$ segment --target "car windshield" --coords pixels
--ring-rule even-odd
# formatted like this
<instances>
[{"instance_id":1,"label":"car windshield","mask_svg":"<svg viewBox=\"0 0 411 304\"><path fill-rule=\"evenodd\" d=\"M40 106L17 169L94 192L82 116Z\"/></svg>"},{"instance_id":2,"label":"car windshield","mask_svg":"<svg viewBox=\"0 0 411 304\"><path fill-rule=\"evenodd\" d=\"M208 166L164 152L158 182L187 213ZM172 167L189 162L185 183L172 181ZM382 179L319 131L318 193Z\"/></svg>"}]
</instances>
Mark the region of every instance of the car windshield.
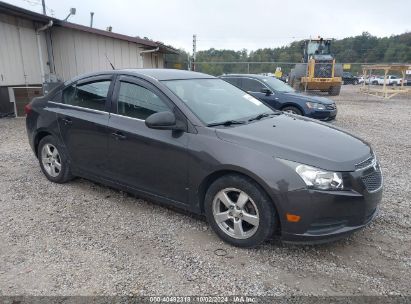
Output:
<instances>
[{"instance_id":1,"label":"car windshield","mask_svg":"<svg viewBox=\"0 0 411 304\"><path fill-rule=\"evenodd\" d=\"M295 92L295 90L293 88L282 81L277 79L274 77L268 77L266 78L260 79L265 82L269 87L275 91L284 92Z\"/></svg>"},{"instance_id":2,"label":"car windshield","mask_svg":"<svg viewBox=\"0 0 411 304\"><path fill-rule=\"evenodd\" d=\"M206 125L211 124L229 121L242 121L248 118L256 116L265 113L273 113L273 111L255 98L234 86L221 79L187 79L185 80L172 80L162 81L165 85L183 101L184 101L194 114Z\"/></svg>"}]
</instances>

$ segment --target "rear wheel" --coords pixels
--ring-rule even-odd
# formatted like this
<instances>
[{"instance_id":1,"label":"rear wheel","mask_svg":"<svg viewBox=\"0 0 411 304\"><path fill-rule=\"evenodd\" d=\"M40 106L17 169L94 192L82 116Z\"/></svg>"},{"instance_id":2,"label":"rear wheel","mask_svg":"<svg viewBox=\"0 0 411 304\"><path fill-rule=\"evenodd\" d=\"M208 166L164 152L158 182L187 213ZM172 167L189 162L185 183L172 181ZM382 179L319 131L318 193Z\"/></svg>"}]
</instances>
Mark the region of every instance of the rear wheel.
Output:
<instances>
[{"instance_id":1,"label":"rear wheel","mask_svg":"<svg viewBox=\"0 0 411 304\"><path fill-rule=\"evenodd\" d=\"M283 108L282 107L282 111L298 115L303 115L301 111L301 110L296 107L292 106L287 106Z\"/></svg>"},{"instance_id":2,"label":"rear wheel","mask_svg":"<svg viewBox=\"0 0 411 304\"><path fill-rule=\"evenodd\" d=\"M297 63L295 67L292 69L291 70L289 78L289 85L293 87L294 89L299 90L301 89L301 78L305 76L306 76L307 70L307 64L303 63Z\"/></svg>"},{"instance_id":3,"label":"rear wheel","mask_svg":"<svg viewBox=\"0 0 411 304\"><path fill-rule=\"evenodd\" d=\"M63 149L57 140L53 136L49 135L42 138L38 146L38 157L41 169L45 175L50 181L58 183L64 183L68 181L73 177L71 173L69 164L66 156Z\"/></svg>"},{"instance_id":4,"label":"rear wheel","mask_svg":"<svg viewBox=\"0 0 411 304\"><path fill-rule=\"evenodd\" d=\"M216 180L209 188L206 194L205 201L205 211L207 219L210 224L219 237L229 244L240 247L254 247L262 243L274 233L277 222L276 212L272 203L261 187L252 180L244 176L232 174L224 176Z\"/></svg>"},{"instance_id":5,"label":"rear wheel","mask_svg":"<svg viewBox=\"0 0 411 304\"><path fill-rule=\"evenodd\" d=\"M302 91L302 86L300 80L294 80L292 87L296 90L298 91Z\"/></svg>"},{"instance_id":6,"label":"rear wheel","mask_svg":"<svg viewBox=\"0 0 411 304\"><path fill-rule=\"evenodd\" d=\"M340 94L341 86L342 85L337 85L339 86L333 86L329 88L328 93L331 96L336 96Z\"/></svg>"}]
</instances>

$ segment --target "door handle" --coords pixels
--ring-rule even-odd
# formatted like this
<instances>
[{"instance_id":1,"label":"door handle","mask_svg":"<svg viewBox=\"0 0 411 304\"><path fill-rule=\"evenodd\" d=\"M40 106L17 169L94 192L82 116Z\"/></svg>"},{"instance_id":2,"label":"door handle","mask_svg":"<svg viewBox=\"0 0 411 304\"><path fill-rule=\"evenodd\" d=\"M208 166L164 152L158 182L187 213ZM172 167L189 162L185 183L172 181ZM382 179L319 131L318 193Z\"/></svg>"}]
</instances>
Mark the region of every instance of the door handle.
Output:
<instances>
[{"instance_id":1,"label":"door handle","mask_svg":"<svg viewBox=\"0 0 411 304\"><path fill-rule=\"evenodd\" d=\"M72 120L70 118L66 117L61 120L63 121L65 125L71 125L72 124Z\"/></svg>"},{"instance_id":2,"label":"door handle","mask_svg":"<svg viewBox=\"0 0 411 304\"><path fill-rule=\"evenodd\" d=\"M117 132L112 133L112 137L113 136L118 140L123 140L127 138L126 135L125 135L121 132L117 131Z\"/></svg>"}]
</instances>

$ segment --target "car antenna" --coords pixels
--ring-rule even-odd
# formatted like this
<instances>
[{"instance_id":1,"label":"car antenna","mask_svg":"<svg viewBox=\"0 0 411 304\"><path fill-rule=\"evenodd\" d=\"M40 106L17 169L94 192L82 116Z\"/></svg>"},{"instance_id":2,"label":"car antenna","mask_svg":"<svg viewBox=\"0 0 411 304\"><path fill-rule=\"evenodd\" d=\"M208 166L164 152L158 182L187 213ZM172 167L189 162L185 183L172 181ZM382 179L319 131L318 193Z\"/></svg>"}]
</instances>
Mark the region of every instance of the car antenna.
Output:
<instances>
[{"instance_id":1,"label":"car antenna","mask_svg":"<svg viewBox=\"0 0 411 304\"><path fill-rule=\"evenodd\" d=\"M111 61L109 59L106 53L105 52L105 56L107 60L110 64L113 70L115 70L115 68Z\"/></svg>"}]
</instances>

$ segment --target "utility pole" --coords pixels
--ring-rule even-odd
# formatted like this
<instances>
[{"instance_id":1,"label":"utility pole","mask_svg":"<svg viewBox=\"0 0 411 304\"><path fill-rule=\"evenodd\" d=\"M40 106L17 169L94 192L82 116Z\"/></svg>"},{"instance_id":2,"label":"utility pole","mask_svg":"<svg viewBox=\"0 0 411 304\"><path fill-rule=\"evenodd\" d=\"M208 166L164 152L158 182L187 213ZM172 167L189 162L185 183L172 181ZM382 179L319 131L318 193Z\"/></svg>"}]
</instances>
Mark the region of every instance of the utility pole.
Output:
<instances>
[{"instance_id":1,"label":"utility pole","mask_svg":"<svg viewBox=\"0 0 411 304\"><path fill-rule=\"evenodd\" d=\"M46 9L45 0L42 0L42 3L43 15L46 15Z\"/></svg>"},{"instance_id":2,"label":"utility pole","mask_svg":"<svg viewBox=\"0 0 411 304\"><path fill-rule=\"evenodd\" d=\"M193 49L192 64L192 71L195 71L195 67L196 53L196 36L194 33L193 38Z\"/></svg>"}]
</instances>

